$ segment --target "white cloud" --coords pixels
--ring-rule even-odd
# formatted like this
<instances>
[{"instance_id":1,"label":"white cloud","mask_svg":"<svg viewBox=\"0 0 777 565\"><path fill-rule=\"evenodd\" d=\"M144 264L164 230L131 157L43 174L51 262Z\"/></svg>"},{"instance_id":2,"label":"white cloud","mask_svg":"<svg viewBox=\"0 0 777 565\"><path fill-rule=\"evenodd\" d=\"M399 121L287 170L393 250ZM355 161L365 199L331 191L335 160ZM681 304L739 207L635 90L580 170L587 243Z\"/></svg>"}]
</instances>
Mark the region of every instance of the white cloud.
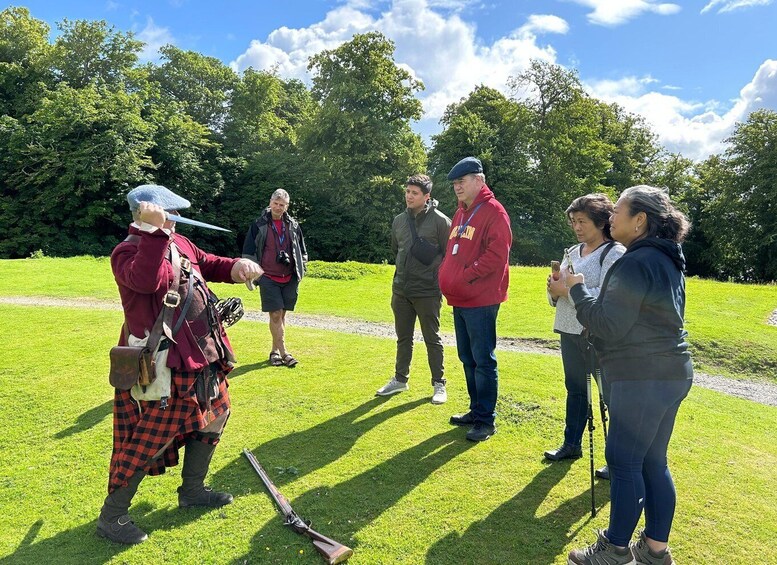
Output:
<instances>
[{"instance_id":1,"label":"white cloud","mask_svg":"<svg viewBox=\"0 0 777 565\"><path fill-rule=\"evenodd\" d=\"M310 81L307 71L308 57L325 49L332 49L351 39L354 34L377 30L395 42L395 62L425 84L426 90L417 94L424 107L424 117L415 127L426 138L439 131L438 121L448 104L459 101L480 84L508 93L507 79L524 71L533 59L556 63L556 53L552 46L538 43L541 33L567 33L568 25L563 19L547 15L534 15L508 35L487 43L481 40L475 25L463 19L457 10L446 12L433 6L464 6L465 2L454 0L392 0L380 14L372 8L359 8L361 0L355 0L329 11L323 20L304 28L278 28L263 41L256 39L231 65L237 72L252 67L262 70L276 68L280 76ZM722 151L724 139L731 134L736 123L745 120L750 112L758 108L777 109L777 60L766 60L734 101L692 100L678 96L679 87L662 83L652 76L624 77L618 80L587 81L586 87L594 96L609 102L617 102L628 111L642 115L667 149L697 160ZM607 4L590 0L573 0L602 10L598 16L614 21L619 17L634 17L645 10L659 11L660 7L676 5L629 0Z\"/></svg>"},{"instance_id":2,"label":"white cloud","mask_svg":"<svg viewBox=\"0 0 777 565\"><path fill-rule=\"evenodd\" d=\"M139 56L140 61L157 61L159 58L159 50L162 46L176 43L169 29L169 28L157 26L151 17L147 17L146 25L144 29L136 34L137 39L142 40L145 44Z\"/></svg>"},{"instance_id":3,"label":"white cloud","mask_svg":"<svg viewBox=\"0 0 777 565\"><path fill-rule=\"evenodd\" d=\"M532 58L555 63L556 53L551 47L538 45L536 35L540 33L564 33L568 27L565 21L554 16L532 16L524 26L490 44L480 41L475 26L461 19L457 12L442 14L431 6L459 6L465 3L447 0L393 0L386 10L373 18L353 2L330 11L323 20L304 28L292 29L283 27L271 32L265 41L253 40L247 50L230 64L238 73L249 67L264 70L276 67L280 76L308 81L307 65L309 57L325 49L331 49L351 39L354 34L378 30L396 43L395 61L425 83L426 90L418 94L425 111L424 120L439 120L448 104L458 101L481 83L508 93L507 80L527 68Z\"/></svg>"},{"instance_id":4,"label":"white cloud","mask_svg":"<svg viewBox=\"0 0 777 565\"><path fill-rule=\"evenodd\" d=\"M646 12L650 12L662 15L671 15L680 11L681 6L673 3L660 3L655 0L570 0L575 3L594 9L587 17L591 23L606 26L617 26L637 17Z\"/></svg>"},{"instance_id":5,"label":"white cloud","mask_svg":"<svg viewBox=\"0 0 777 565\"><path fill-rule=\"evenodd\" d=\"M717 13L721 13L733 11L742 8L747 8L757 6L763 6L770 5L773 0L712 0L700 11L703 13L717 9Z\"/></svg>"},{"instance_id":6,"label":"white cloud","mask_svg":"<svg viewBox=\"0 0 777 565\"><path fill-rule=\"evenodd\" d=\"M766 60L756 72L751 82L741 89L740 94L727 111L720 111L720 103L716 101L698 102L686 101L677 97L654 91L649 91L644 87L656 81L651 79L628 77L618 81L596 81L587 83L586 87L595 96L609 102L616 102L631 112L642 115L657 134L661 143L669 150L699 161L714 153L721 153L724 149L724 140L731 135L737 122L744 122L752 111L763 108L777 110L777 60Z\"/></svg>"},{"instance_id":7,"label":"white cloud","mask_svg":"<svg viewBox=\"0 0 777 565\"><path fill-rule=\"evenodd\" d=\"M535 15L529 15L527 23L520 27L517 31L517 35L524 37L548 33L566 34L569 30L569 25L565 20L557 16L551 15Z\"/></svg>"}]
</instances>

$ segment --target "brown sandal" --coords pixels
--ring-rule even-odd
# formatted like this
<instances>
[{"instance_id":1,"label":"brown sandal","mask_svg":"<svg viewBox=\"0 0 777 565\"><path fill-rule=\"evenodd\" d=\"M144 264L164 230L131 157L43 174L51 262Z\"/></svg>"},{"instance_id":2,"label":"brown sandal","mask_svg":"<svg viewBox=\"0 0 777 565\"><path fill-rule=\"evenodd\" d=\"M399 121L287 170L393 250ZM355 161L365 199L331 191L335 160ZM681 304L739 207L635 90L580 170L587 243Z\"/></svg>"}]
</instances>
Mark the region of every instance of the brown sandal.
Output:
<instances>
[{"instance_id":1,"label":"brown sandal","mask_svg":"<svg viewBox=\"0 0 777 565\"><path fill-rule=\"evenodd\" d=\"M284 363L279 353L274 351L270 353L269 358L269 362L271 366L280 366L284 365Z\"/></svg>"},{"instance_id":2,"label":"brown sandal","mask_svg":"<svg viewBox=\"0 0 777 565\"><path fill-rule=\"evenodd\" d=\"M298 362L290 353L286 353L283 357L282 359L282 363L287 367L291 368L297 365L299 363Z\"/></svg>"}]
</instances>

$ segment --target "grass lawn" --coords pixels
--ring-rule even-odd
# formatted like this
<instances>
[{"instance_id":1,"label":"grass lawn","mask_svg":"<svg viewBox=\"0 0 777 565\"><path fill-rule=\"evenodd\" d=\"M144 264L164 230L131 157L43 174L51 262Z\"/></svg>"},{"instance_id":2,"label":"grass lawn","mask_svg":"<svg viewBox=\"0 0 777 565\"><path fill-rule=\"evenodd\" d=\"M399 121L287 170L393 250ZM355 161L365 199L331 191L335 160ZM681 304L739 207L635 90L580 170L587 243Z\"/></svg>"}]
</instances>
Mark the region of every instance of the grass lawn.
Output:
<instances>
[{"instance_id":1,"label":"grass lawn","mask_svg":"<svg viewBox=\"0 0 777 565\"><path fill-rule=\"evenodd\" d=\"M392 370L394 343L390 340L290 327L287 336L301 364L294 370L266 365L267 326L244 321L229 330L240 362L231 379L233 413L212 464L209 484L236 494L235 503L219 510L178 509L175 490L180 480L180 467L143 481L132 509L133 519L151 535L148 542L129 548L109 543L94 534L96 516L105 495L110 454L112 389L107 385L107 351L115 342L121 320L120 312L0 305L0 330L14 353L0 359L0 404L10 418L0 439L0 500L4 521L0 544L0 564L183 563L323 563L308 540L284 528L272 502L240 450L250 448L297 511L320 532L355 549L350 564L563 564L568 550L593 541L592 529L607 526L608 483L597 482L596 495L600 513L591 520L587 458L549 465L542 462L542 450L558 445L563 427L564 395L559 357L500 352L499 432L489 441L476 445L464 440L465 430L448 426L448 416L466 407L466 390L454 350L446 348L450 401L444 406L432 406L424 355L415 355L410 391L387 399L372 396ZM750 563L774 563L774 525L777 521L777 446L774 441L775 409L695 387L681 408L669 455L678 490L678 507L671 542L678 563ZM7 286L7 265L3 262L0 294L20 294ZM603 464L601 430L596 430L596 464ZM33 276L29 285L40 292L44 286ZM102 285L86 285L99 296ZM60 290L72 285L66 276Z\"/></svg>"},{"instance_id":2,"label":"grass lawn","mask_svg":"<svg viewBox=\"0 0 777 565\"><path fill-rule=\"evenodd\" d=\"M743 285L690 278L687 282L687 300L686 323L697 369L706 372L777 383L777 328L765 323L777 304L777 285ZM0 296L17 295L64 297L86 297L119 301L108 258L77 257L68 259L50 258L0 261ZM308 277L302 280L297 310L304 313L333 315L373 322L393 322L390 301L393 265L370 265L370 273L353 280L336 280ZM554 311L547 303L545 292L547 269L534 267L511 267L510 299L501 307L499 315L499 335L505 337L531 338L557 344L558 338L552 331ZM258 292L251 293L242 285L216 285L212 287L219 296L239 295L249 309L260 310ZM453 333L452 311L444 306L441 323L443 333ZM72 279L78 275L78 284Z\"/></svg>"}]
</instances>

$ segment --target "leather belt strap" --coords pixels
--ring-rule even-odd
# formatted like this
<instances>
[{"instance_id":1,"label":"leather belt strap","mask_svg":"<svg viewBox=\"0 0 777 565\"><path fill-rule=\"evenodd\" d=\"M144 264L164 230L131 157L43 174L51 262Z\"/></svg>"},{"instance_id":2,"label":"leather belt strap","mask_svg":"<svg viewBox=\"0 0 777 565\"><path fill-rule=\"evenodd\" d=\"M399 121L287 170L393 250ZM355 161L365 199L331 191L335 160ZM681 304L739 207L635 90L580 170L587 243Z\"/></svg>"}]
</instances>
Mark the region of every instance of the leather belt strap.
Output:
<instances>
[{"instance_id":1,"label":"leather belt strap","mask_svg":"<svg viewBox=\"0 0 777 565\"><path fill-rule=\"evenodd\" d=\"M168 291L163 300L163 308L160 312L148 337L147 348L155 354L163 333L170 341L175 342L171 328L174 312L176 308L180 303L180 296L178 289L180 285L181 269L181 258L176 245L171 241L169 248L170 256L170 260L173 270L174 279L169 291ZM130 242L139 242L141 238L135 234L131 234L124 240ZM125 319L125 330L128 335L128 330Z\"/></svg>"}]
</instances>

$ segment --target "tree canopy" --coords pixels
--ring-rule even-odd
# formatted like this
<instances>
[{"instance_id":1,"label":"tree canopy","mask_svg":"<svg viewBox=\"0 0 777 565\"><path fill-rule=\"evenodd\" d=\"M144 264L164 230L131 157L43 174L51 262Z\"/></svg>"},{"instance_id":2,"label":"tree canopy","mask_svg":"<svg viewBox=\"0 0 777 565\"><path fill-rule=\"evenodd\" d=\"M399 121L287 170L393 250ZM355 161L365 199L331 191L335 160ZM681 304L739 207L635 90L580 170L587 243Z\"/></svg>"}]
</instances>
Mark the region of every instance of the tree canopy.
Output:
<instances>
[{"instance_id":1,"label":"tree canopy","mask_svg":"<svg viewBox=\"0 0 777 565\"><path fill-rule=\"evenodd\" d=\"M160 63L139 63L143 42L100 21L61 21L56 39L49 40L49 27L24 8L8 7L0 15L0 257L25 257L38 250L50 255L108 254L123 235L130 219L124 195L135 185L149 181L166 185L193 201L192 216L233 229L233 235L200 231L197 241L214 252L237 256L247 225L261 214L275 188L284 187L292 196L291 212L302 222L312 257L327 260L391 261L388 238L392 217L404 208L403 187L406 177L424 171L432 175L441 209L451 216L457 204L445 174L460 159L471 154L483 160L487 181L511 216L514 237L511 261L524 264L546 264L574 242L563 212L576 196L601 191L614 198L625 188L641 182L667 188L693 222L685 247L690 274L745 281L777 280L777 112L757 110L736 127L723 153L697 163L665 151L643 119L587 94L574 70L534 60L524 72L510 79L508 93L481 85L446 110L429 149L411 126L424 114L418 95L424 85L394 60L395 44L377 31L356 35L348 42L309 59L310 84L281 78L275 71L248 69L239 74L215 58L169 45L160 48Z\"/></svg>"}]
</instances>

